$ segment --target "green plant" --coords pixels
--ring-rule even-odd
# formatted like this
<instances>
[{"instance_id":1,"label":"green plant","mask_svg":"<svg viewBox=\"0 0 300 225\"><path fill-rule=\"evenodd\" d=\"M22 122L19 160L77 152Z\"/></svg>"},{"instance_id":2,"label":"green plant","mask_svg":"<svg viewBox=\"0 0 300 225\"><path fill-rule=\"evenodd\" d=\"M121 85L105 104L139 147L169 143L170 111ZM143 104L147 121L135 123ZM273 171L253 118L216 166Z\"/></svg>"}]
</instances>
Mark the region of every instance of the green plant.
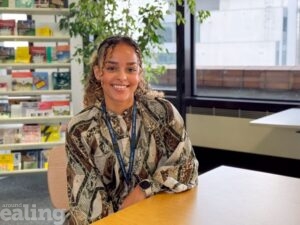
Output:
<instances>
[{"instance_id":1,"label":"green plant","mask_svg":"<svg viewBox=\"0 0 300 225\"><path fill-rule=\"evenodd\" d=\"M167 1L157 0L144 1L146 4L133 4L131 0L79 0L69 5L70 13L66 16L62 17L59 22L60 29L68 29L71 36L81 35L83 39L83 47L76 48L74 56L77 61L84 64L84 72L83 81L89 69L89 59L93 52L101 41L110 36L116 34L132 36L138 43L142 51L144 60L145 74L146 79L151 80L155 80L155 75L162 74L165 70L164 66L156 65L155 60L158 52L167 52L163 45L163 38L160 34L160 30L164 30L163 24L165 15L170 15L175 8L176 2L180 5L184 5L184 0L171 0ZM196 0L187 0L188 7L191 13L197 14L197 18L201 21L209 16L209 12L205 11L196 12L195 9ZM176 23L180 24L185 22L181 12L176 12ZM132 13L137 11L137 15ZM133 10L134 6L137 9Z\"/></svg>"}]
</instances>

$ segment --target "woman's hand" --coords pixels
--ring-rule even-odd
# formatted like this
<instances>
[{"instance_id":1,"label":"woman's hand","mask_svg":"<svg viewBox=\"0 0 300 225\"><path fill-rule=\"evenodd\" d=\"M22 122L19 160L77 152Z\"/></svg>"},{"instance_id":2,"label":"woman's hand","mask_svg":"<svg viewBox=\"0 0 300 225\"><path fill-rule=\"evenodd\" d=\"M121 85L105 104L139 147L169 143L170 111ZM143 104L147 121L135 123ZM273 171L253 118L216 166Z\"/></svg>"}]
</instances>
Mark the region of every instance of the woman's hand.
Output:
<instances>
[{"instance_id":1,"label":"woman's hand","mask_svg":"<svg viewBox=\"0 0 300 225\"><path fill-rule=\"evenodd\" d=\"M129 194L124 200L120 208L121 209L123 209L127 207L143 200L146 199L146 195L142 189L137 185Z\"/></svg>"}]
</instances>

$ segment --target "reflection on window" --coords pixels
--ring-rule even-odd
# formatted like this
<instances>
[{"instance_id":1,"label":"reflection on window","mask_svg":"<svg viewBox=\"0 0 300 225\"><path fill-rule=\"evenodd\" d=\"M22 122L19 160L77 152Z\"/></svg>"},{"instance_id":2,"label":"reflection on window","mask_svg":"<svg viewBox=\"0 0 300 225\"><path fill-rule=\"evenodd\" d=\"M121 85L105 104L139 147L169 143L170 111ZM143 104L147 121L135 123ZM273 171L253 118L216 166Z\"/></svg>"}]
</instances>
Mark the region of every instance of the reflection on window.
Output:
<instances>
[{"instance_id":1,"label":"reflection on window","mask_svg":"<svg viewBox=\"0 0 300 225\"><path fill-rule=\"evenodd\" d=\"M159 33L163 38L163 42L164 46L167 50L167 52L158 52L157 55L156 63L160 65L164 65L166 68L166 72L163 74L156 77L157 79L156 80L151 82L151 86L154 88L162 90L176 90L176 32L175 13L175 9L170 7L170 11L173 13L165 16L163 25L164 29L165 30L160 30Z\"/></svg>"},{"instance_id":2,"label":"reflection on window","mask_svg":"<svg viewBox=\"0 0 300 225\"><path fill-rule=\"evenodd\" d=\"M234 0L219 1L215 0L205 0L197 5L198 9L206 9L211 12L211 16L201 24L196 24L196 37L199 36L196 40L196 78L197 82L196 95L204 96L275 100L299 100L300 81L299 36L299 28L300 30L299 17L300 5L297 0L274 0L270 1Z\"/></svg>"}]
</instances>

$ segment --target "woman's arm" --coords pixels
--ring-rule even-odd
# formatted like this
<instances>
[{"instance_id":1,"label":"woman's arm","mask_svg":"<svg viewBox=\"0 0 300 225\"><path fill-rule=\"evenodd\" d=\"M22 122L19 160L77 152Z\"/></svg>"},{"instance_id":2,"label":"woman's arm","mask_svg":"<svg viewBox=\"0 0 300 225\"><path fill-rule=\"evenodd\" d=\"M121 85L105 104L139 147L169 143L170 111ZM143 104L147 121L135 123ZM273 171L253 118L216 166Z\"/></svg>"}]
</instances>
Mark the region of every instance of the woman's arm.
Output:
<instances>
[{"instance_id":1,"label":"woman's arm","mask_svg":"<svg viewBox=\"0 0 300 225\"><path fill-rule=\"evenodd\" d=\"M198 169L198 162L195 155L191 142L186 132L183 119L179 113L176 109L171 103L166 103L169 104L167 108L169 109L167 121L167 125L161 128L160 133L164 147L162 155L159 160L157 168L153 175L153 179L152 190L155 193L162 191L173 192L181 192L192 188L197 185Z\"/></svg>"},{"instance_id":2,"label":"woman's arm","mask_svg":"<svg viewBox=\"0 0 300 225\"><path fill-rule=\"evenodd\" d=\"M69 224L80 224L85 225L102 218L113 212L113 207L110 198L107 193L100 176L99 175L92 164L93 160L88 157L90 157L89 150L83 139L79 130L73 129L70 133L70 129L69 129L66 136L66 149L68 161L67 166L67 183L70 212Z\"/></svg>"}]
</instances>

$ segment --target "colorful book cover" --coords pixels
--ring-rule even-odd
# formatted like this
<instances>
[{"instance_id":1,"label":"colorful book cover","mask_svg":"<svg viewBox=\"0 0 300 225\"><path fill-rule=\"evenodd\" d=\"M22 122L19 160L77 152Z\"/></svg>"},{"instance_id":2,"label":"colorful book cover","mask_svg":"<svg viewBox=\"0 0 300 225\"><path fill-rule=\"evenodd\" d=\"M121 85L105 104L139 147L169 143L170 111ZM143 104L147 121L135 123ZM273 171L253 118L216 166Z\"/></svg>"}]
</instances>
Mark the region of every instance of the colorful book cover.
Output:
<instances>
[{"instance_id":1,"label":"colorful book cover","mask_svg":"<svg viewBox=\"0 0 300 225\"><path fill-rule=\"evenodd\" d=\"M38 164L39 160L40 150L26 150L21 152L21 157L22 169L35 169L39 168Z\"/></svg>"},{"instance_id":2,"label":"colorful book cover","mask_svg":"<svg viewBox=\"0 0 300 225\"><path fill-rule=\"evenodd\" d=\"M70 90L71 88L71 77L70 72L53 72L52 75L52 80L53 90Z\"/></svg>"},{"instance_id":3,"label":"colorful book cover","mask_svg":"<svg viewBox=\"0 0 300 225\"><path fill-rule=\"evenodd\" d=\"M31 91L32 89L33 83L32 72L12 72L12 90L15 91Z\"/></svg>"},{"instance_id":4,"label":"colorful book cover","mask_svg":"<svg viewBox=\"0 0 300 225\"><path fill-rule=\"evenodd\" d=\"M4 20L0 19L0 35L14 35L15 24L15 20Z\"/></svg>"},{"instance_id":5,"label":"colorful book cover","mask_svg":"<svg viewBox=\"0 0 300 225\"><path fill-rule=\"evenodd\" d=\"M70 115L70 102L68 101L53 101L52 104L52 109L55 116L63 116Z\"/></svg>"},{"instance_id":6,"label":"colorful book cover","mask_svg":"<svg viewBox=\"0 0 300 225\"><path fill-rule=\"evenodd\" d=\"M38 165L39 163L39 168L44 169L48 169L48 165L49 151L51 150L41 150L40 153L39 161Z\"/></svg>"},{"instance_id":7,"label":"colorful book cover","mask_svg":"<svg viewBox=\"0 0 300 225\"><path fill-rule=\"evenodd\" d=\"M13 156L14 166L14 170L20 170L21 168L22 157L21 156L21 152L12 152Z\"/></svg>"},{"instance_id":8,"label":"colorful book cover","mask_svg":"<svg viewBox=\"0 0 300 225\"><path fill-rule=\"evenodd\" d=\"M21 103L20 101L22 116L25 117L32 117L37 116L36 113L36 112L38 109L38 102L36 101L31 102L29 101L22 101Z\"/></svg>"},{"instance_id":9,"label":"colorful book cover","mask_svg":"<svg viewBox=\"0 0 300 225\"><path fill-rule=\"evenodd\" d=\"M69 62L70 60L70 45L58 45L56 48L56 55L57 61L62 62Z\"/></svg>"},{"instance_id":10,"label":"colorful book cover","mask_svg":"<svg viewBox=\"0 0 300 225\"><path fill-rule=\"evenodd\" d=\"M20 143L21 141L21 137L20 128L16 128L16 127L14 128L6 128L2 130L3 134L3 144L9 144Z\"/></svg>"},{"instance_id":11,"label":"colorful book cover","mask_svg":"<svg viewBox=\"0 0 300 225\"><path fill-rule=\"evenodd\" d=\"M33 84L33 90L48 90L49 88L48 76L48 72L32 72Z\"/></svg>"},{"instance_id":12,"label":"colorful book cover","mask_svg":"<svg viewBox=\"0 0 300 225\"><path fill-rule=\"evenodd\" d=\"M11 89L11 76L9 75L0 75L0 92L4 92L12 90Z\"/></svg>"},{"instance_id":13,"label":"colorful book cover","mask_svg":"<svg viewBox=\"0 0 300 225\"><path fill-rule=\"evenodd\" d=\"M15 7L18 8L32 8L34 5L34 0L15 0Z\"/></svg>"},{"instance_id":14,"label":"colorful book cover","mask_svg":"<svg viewBox=\"0 0 300 225\"><path fill-rule=\"evenodd\" d=\"M31 62L34 63L42 63L46 62L46 47L40 46L30 46L29 51L29 52L31 56Z\"/></svg>"},{"instance_id":15,"label":"colorful book cover","mask_svg":"<svg viewBox=\"0 0 300 225\"><path fill-rule=\"evenodd\" d=\"M12 171L14 170L14 158L13 154L9 153L5 154L0 154L0 174L1 176L1 172Z\"/></svg>"},{"instance_id":16,"label":"colorful book cover","mask_svg":"<svg viewBox=\"0 0 300 225\"><path fill-rule=\"evenodd\" d=\"M36 29L36 36L43 36L48 37L53 36L53 30L51 29L52 28L46 25L42 26L37 26Z\"/></svg>"},{"instance_id":17,"label":"colorful book cover","mask_svg":"<svg viewBox=\"0 0 300 225\"><path fill-rule=\"evenodd\" d=\"M24 124L22 128L22 143L26 143L39 142L41 141L41 130L40 125L36 124Z\"/></svg>"},{"instance_id":18,"label":"colorful book cover","mask_svg":"<svg viewBox=\"0 0 300 225\"><path fill-rule=\"evenodd\" d=\"M29 47L17 47L15 53L15 62L18 63L30 63L30 60Z\"/></svg>"},{"instance_id":19,"label":"colorful book cover","mask_svg":"<svg viewBox=\"0 0 300 225\"><path fill-rule=\"evenodd\" d=\"M17 25L17 31L18 35L31 36L35 36L35 20L18 20Z\"/></svg>"},{"instance_id":20,"label":"colorful book cover","mask_svg":"<svg viewBox=\"0 0 300 225\"><path fill-rule=\"evenodd\" d=\"M52 106L52 102L44 101L40 101L42 102L38 102L38 111L41 115L42 116L51 116L55 115L53 113Z\"/></svg>"},{"instance_id":21,"label":"colorful book cover","mask_svg":"<svg viewBox=\"0 0 300 225\"><path fill-rule=\"evenodd\" d=\"M15 59L15 49L12 47L6 47L0 46L0 62L6 63L13 62Z\"/></svg>"},{"instance_id":22,"label":"colorful book cover","mask_svg":"<svg viewBox=\"0 0 300 225\"><path fill-rule=\"evenodd\" d=\"M53 142L60 141L61 137L60 132L60 125L50 124L52 125L41 125L41 138L42 142Z\"/></svg>"},{"instance_id":23,"label":"colorful book cover","mask_svg":"<svg viewBox=\"0 0 300 225\"><path fill-rule=\"evenodd\" d=\"M0 100L0 118L9 118L10 116L10 105L7 100Z\"/></svg>"}]
</instances>

